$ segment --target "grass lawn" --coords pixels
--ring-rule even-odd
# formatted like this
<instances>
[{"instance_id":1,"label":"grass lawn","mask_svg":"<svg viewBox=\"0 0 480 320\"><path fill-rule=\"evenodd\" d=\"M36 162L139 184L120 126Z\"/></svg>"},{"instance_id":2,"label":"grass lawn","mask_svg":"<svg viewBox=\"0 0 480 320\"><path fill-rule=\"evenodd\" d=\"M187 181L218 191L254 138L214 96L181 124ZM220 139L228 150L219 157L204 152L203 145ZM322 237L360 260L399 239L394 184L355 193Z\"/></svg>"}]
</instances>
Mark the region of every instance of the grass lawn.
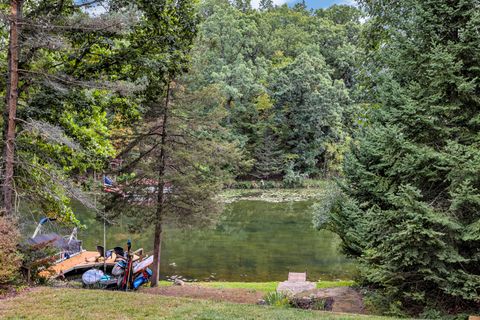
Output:
<instances>
[{"instance_id":1,"label":"grass lawn","mask_svg":"<svg viewBox=\"0 0 480 320\"><path fill-rule=\"evenodd\" d=\"M266 293L276 290L278 282L198 282L192 284L204 287L222 289L248 289L254 291L260 291Z\"/></svg>"},{"instance_id":2,"label":"grass lawn","mask_svg":"<svg viewBox=\"0 0 480 320\"><path fill-rule=\"evenodd\" d=\"M243 319L274 320L340 319L394 319L368 316L337 314L260 306L214 302L205 300L196 300L181 298L175 298L137 293L131 293L96 290L72 289L38 288L14 298L1 301L0 306L0 319L167 319L189 319L216 320Z\"/></svg>"},{"instance_id":3,"label":"grass lawn","mask_svg":"<svg viewBox=\"0 0 480 320\"><path fill-rule=\"evenodd\" d=\"M256 291L260 291L266 293L270 292L275 291L278 285L278 282L241 282L199 282L193 284L205 287L224 289L247 289ZM351 286L355 283L352 281L318 281L317 284L317 288L323 288L338 287ZM170 283L167 284L170 285Z\"/></svg>"}]
</instances>

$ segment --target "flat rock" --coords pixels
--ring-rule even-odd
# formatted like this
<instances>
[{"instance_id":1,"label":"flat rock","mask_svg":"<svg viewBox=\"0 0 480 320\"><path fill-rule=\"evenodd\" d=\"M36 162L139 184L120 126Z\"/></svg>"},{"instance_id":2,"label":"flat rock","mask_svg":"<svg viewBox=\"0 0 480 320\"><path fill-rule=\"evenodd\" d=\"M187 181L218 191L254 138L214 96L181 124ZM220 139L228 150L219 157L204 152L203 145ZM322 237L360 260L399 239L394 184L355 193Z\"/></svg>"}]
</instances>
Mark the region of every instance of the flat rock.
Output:
<instances>
[{"instance_id":1,"label":"flat rock","mask_svg":"<svg viewBox=\"0 0 480 320\"><path fill-rule=\"evenodd\" d=\"M284 293L288 295L294 295L307 291L314 290L316 287L316 283L307 281L284 281L286 282L280 282L277 288L277 292L281 292Z\"/></svg>"}]
</instances>

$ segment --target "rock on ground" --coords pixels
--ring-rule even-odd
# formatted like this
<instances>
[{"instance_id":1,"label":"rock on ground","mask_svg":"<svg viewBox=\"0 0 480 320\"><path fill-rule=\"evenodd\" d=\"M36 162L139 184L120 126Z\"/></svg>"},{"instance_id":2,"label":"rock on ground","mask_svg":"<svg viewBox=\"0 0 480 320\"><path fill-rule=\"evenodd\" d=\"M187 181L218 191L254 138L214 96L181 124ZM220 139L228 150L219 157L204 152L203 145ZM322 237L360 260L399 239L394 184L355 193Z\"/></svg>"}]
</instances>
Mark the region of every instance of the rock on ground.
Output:
<instances>
[{"instance_id":1,"label":"rock on ground","mask_svg":"<svg viewBox=\"0 0 480 320\"><path fill-rule=\"evenodd\" d=\"M279 283L279 284L277 288L277 292L281 292L286 294L289 295L295 295L300 293L303 292L312 290L316 288L316 283L312 282L304 281L286 281Z\"/></svg>"},{"instance_id":2,"label":"rock on ground","mask_svg":"<svg viewBox=\"0 0 480 320\"><path fill-rule=\"evenodd\" d=\"M336 312L364 314L365 312L362 295L354 289L350 287L337 287L335 288L317 289L311 290L296 294L295 297L300 298L309 298L309 297L317 299L333 299L333 304L330 311Z\"/></svg>"}]
</instances>

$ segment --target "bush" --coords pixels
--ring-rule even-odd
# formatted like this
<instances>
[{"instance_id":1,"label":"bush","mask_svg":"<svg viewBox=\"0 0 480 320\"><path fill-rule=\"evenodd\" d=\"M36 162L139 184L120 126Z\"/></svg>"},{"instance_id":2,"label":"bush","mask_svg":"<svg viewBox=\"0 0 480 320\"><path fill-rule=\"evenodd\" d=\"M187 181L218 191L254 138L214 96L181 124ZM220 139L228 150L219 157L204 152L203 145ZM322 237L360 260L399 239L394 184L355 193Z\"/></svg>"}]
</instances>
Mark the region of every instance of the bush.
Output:
<instances>
[{"instance_id":1,"label":"bush","mask_svg":"<svg viewBox=\"0 0 480 320\"><path fill-rule=\"evenodd\" d=\"M252 181L237 181L230 185L231 190L232 189L242 189L246 190L257 189L272 189L276 188L281 187L276 181L266 180L254 180Z\"/></svg>"},{"instance_id":2,"label":"bush","mask_svg":"<svg viewBox=\"0 0 480 320\"><path fill-rule=\"evenodd\" d=\"M308 310L312 310L331 311L334 303L334 299L330 297L326 298L308 297L293 297L290 302L291 306L295 308Z\"/></svg>"},{"instance_id":3,"label":"bush","mask_svg":"<svg viewBox=\"0 0 480 320\"><path fill-rule=\"evenodd\" d=\"M261 189L272 189L277 188L277 184L273 181L271 181L265 180L267 181L261 180L259 183Z\"/></svg>"},{"instance_id":4,"label":"bush","mask_svg":"<svg viewBox=\"0 0 480 320\"><path fill-rule=\"evenodd\" d=\"M17 278L21 262L21 255L18 253L17 248L20 236L14 220L4 217L0 217L0 285L8 284Z\"/></svg>"},{"instance_id":5,"label":"bush","mask_svg":"<svg viewBox=\"0 0 480 320\"><path fill-rule=\"evenodd\" d=\"M305 186L305 182L308 177L308 175L306 174L302 174L294 170L293 165L290 165L286 170L285 177L284 175L283 182L283 186L286 188L301 188Z\"/></svg>"},{"instance_id":6,"label":"bush","mask_svg":"<svg viewBox=\"0 0 480 320\"><path fill-rule=\"evenodd\" d=\"M56 259L55 256L57 254L57 250L51 246L51 243L44 243L36 245L23 244L19 247L23 257L22 262L22 269L24 276L26 280L29 284L41 284L45 283L45 277L40 276L40 272L52 266Z\"/></svg>"},{"instance_id":7,"label":"bush","mask_svg":"<svg viewBox=\"0 0 480 320\"><path fill-rule=\"evenodd\" d=\"M279 292L274 291L267 294L264 298L265 304L267 305L279 307L289 307L290 305L290 301L287 295L284 294Z\"/></svg>"},{"instance_id":8,"label":"bush","mask_svg":"<svg viewBox=\"0 0 480 320\"><path fill-rule=\"evenodd\" d=\"M402 302L391 297L395 296L385 290L377 289L379 290L366 291L364 298L364 305L368 311L374 314L381 314L396 317L403 318L408 316L402 309Z\"/></svg>"},{"instance_id":9,"label":"bush","mask_svg":"<svg viewBox=\"0 0 480 320\"><path fill-rule=\"evenodd\" d=\"M233 183L231 187L233 189L244 189L248 190L249 189L253 189L256 187L254 183L251 181L237 181Z\"/></svg>"}]
</instances>

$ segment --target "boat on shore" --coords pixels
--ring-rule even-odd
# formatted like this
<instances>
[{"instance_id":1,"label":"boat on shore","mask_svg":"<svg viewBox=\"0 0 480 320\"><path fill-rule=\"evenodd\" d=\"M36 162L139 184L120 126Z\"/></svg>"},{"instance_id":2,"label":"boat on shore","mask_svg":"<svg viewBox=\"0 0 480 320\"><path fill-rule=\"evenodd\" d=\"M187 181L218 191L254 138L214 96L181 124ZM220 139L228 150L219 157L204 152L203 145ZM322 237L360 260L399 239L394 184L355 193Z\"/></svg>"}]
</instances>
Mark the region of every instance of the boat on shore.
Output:
<instances>
[{"instance_id":1,"label":"boat on shore","mask_svg":"<svg viewBox=\"0 0 480 320\"><path fill-rule=\"evenodd\" d=\"M63 279L70 276L82 274L89 270L103 268L104 271L111 271L119 260L124 254L124 250L120 247L116 247L111 250L106 250L101 246L97 246L96 251L88 251L83 248L82 241L77 238L77 228L73 228L71 234L64 236L54 233L43 233L44 225L49 222L55 221L55 219L47 218L42 218L38 224L33 234L27 241L28 244L35 246L49 245L53 247L57 250L55 262L47 269L44 270L39 274L45 278L54 279L58 278ZM132 264L143 261L144 256L143 247L131 253Z\"/></svg>"}]
</instances>

